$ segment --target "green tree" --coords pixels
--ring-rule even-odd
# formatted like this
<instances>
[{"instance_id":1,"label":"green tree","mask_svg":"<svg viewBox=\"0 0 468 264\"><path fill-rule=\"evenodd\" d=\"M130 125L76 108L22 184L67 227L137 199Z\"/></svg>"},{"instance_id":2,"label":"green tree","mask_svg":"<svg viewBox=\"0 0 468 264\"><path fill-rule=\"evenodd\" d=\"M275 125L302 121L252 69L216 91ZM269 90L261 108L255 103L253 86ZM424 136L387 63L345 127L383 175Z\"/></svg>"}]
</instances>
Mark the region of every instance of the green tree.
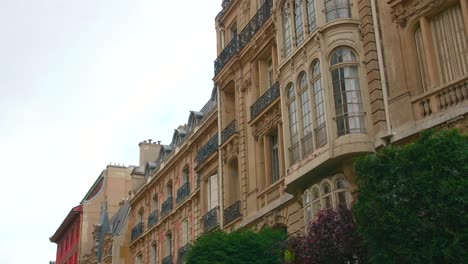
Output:
<instances>
[{"instance_id":1,"label":"green tree","mask_svg":"<svg viewBox=\"0 0 468 264\"><path fill-rule=\"evenodd\" d=\"M285 232L272 230L267 228L257 233L251 230L245 229L240 229L229 233L221 231L217 231L206 234L198 238L187 255L187 264L270 264L281 263L281 256L282 249L280 245L286 238Z\"/></svg>"},{"instance_id":2,"label":"green tree","mask_svg":"<svg viewBox=\"0 0 468 264\"><path fill-rule=\"evenodd\" d=\"M353 208L355 213L358 229L368 249L370 263L468 263L468 137L453 130L445 130L438 133L431 131L422 133L421 137L413 143L400 147L390 146L356 161L357 181L359 198Z\"/></svg>"}]
</instances>

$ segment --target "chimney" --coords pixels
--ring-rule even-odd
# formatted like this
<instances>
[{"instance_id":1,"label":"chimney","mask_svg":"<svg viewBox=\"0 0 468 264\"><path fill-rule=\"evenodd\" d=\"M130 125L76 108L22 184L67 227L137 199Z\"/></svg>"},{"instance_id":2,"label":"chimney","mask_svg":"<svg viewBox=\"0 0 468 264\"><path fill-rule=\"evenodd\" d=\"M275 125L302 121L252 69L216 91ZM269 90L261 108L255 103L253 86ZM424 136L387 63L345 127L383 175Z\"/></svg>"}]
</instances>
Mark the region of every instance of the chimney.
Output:
<instances>
[{"instance_id":1,"label":"chimney","mask_svg":"<svg viewBox=\"0 0 468 264\"><path fill-rule=\"evenodd\" d=\"M148 141L144 140L138 144L140 149L139 160L139 166L143 166L148 162L154 162L158 156L161 148L160 144L154 144L152 143L152 139L148 139Z\"/></svg>"}]
</instances>

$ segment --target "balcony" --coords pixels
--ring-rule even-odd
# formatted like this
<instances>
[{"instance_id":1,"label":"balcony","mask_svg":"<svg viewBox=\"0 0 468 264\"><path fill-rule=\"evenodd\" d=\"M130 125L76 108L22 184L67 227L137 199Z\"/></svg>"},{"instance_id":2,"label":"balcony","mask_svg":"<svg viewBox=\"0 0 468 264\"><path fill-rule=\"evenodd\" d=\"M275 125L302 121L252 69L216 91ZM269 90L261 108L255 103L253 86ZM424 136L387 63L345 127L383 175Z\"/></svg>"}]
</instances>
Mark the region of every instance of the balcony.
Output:
<instances>
[{"instance_id":1,"label":"balcony","mask_svg":"<svg viewBox=\"0 0 468 264\"><path fill-rule=\"evenodd\" d=\"M242 30L239 35L235 36L230 42L223 50L215 61L214 65L215 77L232 58L235 55L246 46L260 29L268 20L271 16L271 11L273 3L273 0L266 0L254 16L249 22Z\"/></svg>"},{"instance_id":2,"label":"balcony","mask_svg":"<svg viewBox=\"0 0 468 264\"><path fill-rule=\"evenodd\" d=\"M161 210L161 218L164 217L169 214L169 213L173 208L173 201L172 197L170 197L165 201L163 202Z\"/></svg>"},{"instance_id":3,"label":"balcony","mask_svg":"<svg viewBox=\"0 0 468 264\"><path fill-rule=\"evenodd\" d=\"M221 140L222 144L226 142L236 131L236 120L233 120L222 132L221 136Z\"/></svg>"},{"instance_id":4,"label":"balcony","mask_svg":"<svg viewBox=\"0 0 468 264\"><path fill-rule=\"evenodd\" d=\"M149 229L157 223L158 219L157 216L158 218L158 212L159 211L155 210L153 212L149 214L148 219L148 223L147 225L148 229Z\"/></svg>"},{"instance_id":5,"label":"balcony","mask_svg":"<svg viewBox=\"0 0 468 264\"><path fill-rule=\"evenodd\" d=\"M284 194L284 181L280 180L268 187L262 192L258 195L258 196L260 207L263 207L273 202L279 198Z\"/></svg>"},{"instance_id":6,"label":"balcony","mask_svg":"<svg viewBox=\"0 0 468 264\"><path fill-rule=\"evenodd\" d=\"M418 114L421 119L431 116L436 113L454 108L464 103L468 102L468 77L464 77L456 81L452 82L437 89L424 93L423 95L419 96L412 100L413 106L415 110Z\"/></svg>"},{"instance_id":7,"label":"balcony","mask_svg":"<svg viewBox=\"0 0 468 264\"><path fill-rule=\"evenodd\" d=\"M185 256L188 252L190 249L190 244L185 244L185 245L179 248L178 251L178 259L177 263L180 264L184 263L183 261Z\"/></svg>"},{"instance_id":8,"label":"balcony","mask_svg":"<svg viewBox=\"0 0 468 264\"><path fill-rule=\"evenodd\" d=\"M240 207L241 203L242 202L238 201L233 204L225 209L224 210L224 223L227 224L235 220L241 216Z\"/></svg>"},{"instance_id":9,"label":"balcony","mask_svg":"<svg viewBox=\"0 0 468 264\"><path fill-rule=\"evenodd\" d=\"M177 191L176 203L178 204L184 200L185 198L189 196L190 192L190 186L189 182L187 182L181 186Z\"/></svg>"},{"instance_id":10,"label":"balcony","mask_svg":"<svg viewBox=\"0 0 468 264\"><path fill-rule=\"evenodd\" d=\"M173 264L173 259L172 255L169 255L163 258L161 263L164 264Z\"/></svg>"},{"instance_id":11,"label":"balcony","mask_svg":"<svg viewBox=\"0 0 468 264\"><path fill-rule=\"evenodd\" d=\"M204 233L206 233L212 230L219 225L218 216L218 211L219 207L216 207L212 209L204 215L202 220L203 222L203 229Z\"/></svg>"},{"instance_id":12,"label":"balcony","mask_svg":"<svg viewBox=\"0 0 468 264\"><path fill-rule=\"evenodd\" d=\"M197 164L200 164L206 160L210 155L218 150L218 135L217 133L203 146L202 146L197 155L196 161L197 159Z\"/></svg>"},{"instance_id":13,"label":"balcony","mask_svg":"<svg viewBox=\"0 0 468 264\"><path fill-rule=\"evenodd\" d=\"M252 120L257 117L260 113L267 109L269 105L277 99L280 95L280 89L279 82L277 82L274 84L250 107L251 119Z\"/></svg>"},{"instance_id":14,"label":"balcony","mask_svg":"<svg viewBox=\"0 0 468 264\"><path fill-rule=\"evenodd\" d=\"M144 230L144 225L142 221L132 228L131 233L131 241L133 241L137 239L142 234Z\"/></svg>"}]
</instances>

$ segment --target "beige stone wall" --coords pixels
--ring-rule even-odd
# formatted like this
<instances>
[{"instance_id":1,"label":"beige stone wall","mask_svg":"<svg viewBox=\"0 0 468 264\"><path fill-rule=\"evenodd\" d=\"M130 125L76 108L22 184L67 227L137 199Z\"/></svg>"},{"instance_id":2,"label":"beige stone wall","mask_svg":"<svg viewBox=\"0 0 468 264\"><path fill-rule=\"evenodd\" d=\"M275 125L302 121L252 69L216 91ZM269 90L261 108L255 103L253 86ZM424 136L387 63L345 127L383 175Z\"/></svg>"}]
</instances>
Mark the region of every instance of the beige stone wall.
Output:
<instances>
[{"instance_id":1,"label":"beige stone wall","mask_svg":"<svg viewBox=\"0 0 468 264\"><path fill-rule=\"evenodd\" d=\"M88 200L83 200L83 214L80 241L80 259L86 254L90 252L95 243L93 237L94 225L99 223L99 219L102 205L107 199L108 213L112 217L119 208L119 204L121 200L127 197L131 187L131 172L134 167L128 167L108 165L101 175L104 180L100 191L95 196Z\"/></svg>"}]
</instances>

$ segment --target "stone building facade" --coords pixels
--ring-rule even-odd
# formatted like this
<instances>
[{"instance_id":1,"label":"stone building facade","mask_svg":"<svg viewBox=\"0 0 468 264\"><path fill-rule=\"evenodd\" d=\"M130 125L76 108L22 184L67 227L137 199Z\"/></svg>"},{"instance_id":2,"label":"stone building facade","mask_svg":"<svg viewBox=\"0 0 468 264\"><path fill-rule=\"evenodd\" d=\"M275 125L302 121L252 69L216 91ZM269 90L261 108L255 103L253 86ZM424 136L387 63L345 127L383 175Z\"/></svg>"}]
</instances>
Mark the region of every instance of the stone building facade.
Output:
<instances>
[{"instance_id":1,"label":"stone building facade","mask_svg":"<svg viewBox=\"0 0 468 264\"><path fill-rule=\"evenodd\" d=\"M355 198L355 175L353 163L356 158L389 144L405 144L412 141L421 131L431 128L457 127L463 134L468 132L468 0L223 0L221 12L215 17L217 40L217 57L214 63L214 88L205 106L199 111L191 111L187 123L176 128L169 145L149 140L140 143L140 164L131 171L131 182L124 189L131 192L126 236L121 243L127 262L158 264L181 263L190 244L200 235L218 229L230 231L242 227L259 230L267 226L285 231L289 236L304 232L307 223L322 209L351 206ZM120 263L108 260L116 251L108 252L113 240L109 234L104 242L105 262L89 263ZM90 241L94 239L89 223L84 235ZM96 252L97 248L88 247L86 252Z\"/></svg>"},{"instance_id":2,"label":"stone building facade","mask_svg":"<svg viewBox=\"0 0 468 264\"><path fill-rule=\"evenodd\" d=\"M139 169L140 173L135 173L135 177L141 177L141 184L135 190L130 201L131 209L129 217L129 224L131 229L130 248L132 263L181 263L190 243L203 232L207 232L218 226L219 217L218 194L218 125L217 96L215 88L210 98L200 111L191 111L187 123L175 129L170 145L164 145L158 142L159 152L150 160Z\"/></svg>"}]
</instances>

